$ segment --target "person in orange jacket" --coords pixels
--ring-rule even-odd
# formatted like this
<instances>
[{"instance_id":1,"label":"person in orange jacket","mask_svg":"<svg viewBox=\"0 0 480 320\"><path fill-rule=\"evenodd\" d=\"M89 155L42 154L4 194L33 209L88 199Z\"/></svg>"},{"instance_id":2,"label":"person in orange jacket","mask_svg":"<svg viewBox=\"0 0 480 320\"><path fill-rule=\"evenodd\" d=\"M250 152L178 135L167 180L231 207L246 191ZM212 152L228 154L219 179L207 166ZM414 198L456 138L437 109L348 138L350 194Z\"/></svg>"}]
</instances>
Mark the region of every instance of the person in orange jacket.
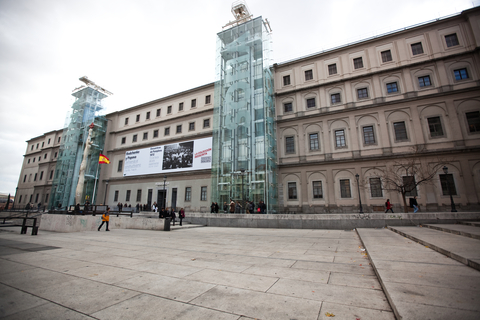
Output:
<instances>
[{"instance_id":1,"label":"person in orange jacket","mask_svg":"<svg viewBox=\"0 0 480 320\"><path fill-rule=\"evenodd\" d=\"M102 215L102 222L100 226L99 225L98 230L99 232L104 223L106 223L106 231L111 231L108 229L109 219L109 215L110 209L108 206L107 209Z\"/></svg>"}]
</instances>

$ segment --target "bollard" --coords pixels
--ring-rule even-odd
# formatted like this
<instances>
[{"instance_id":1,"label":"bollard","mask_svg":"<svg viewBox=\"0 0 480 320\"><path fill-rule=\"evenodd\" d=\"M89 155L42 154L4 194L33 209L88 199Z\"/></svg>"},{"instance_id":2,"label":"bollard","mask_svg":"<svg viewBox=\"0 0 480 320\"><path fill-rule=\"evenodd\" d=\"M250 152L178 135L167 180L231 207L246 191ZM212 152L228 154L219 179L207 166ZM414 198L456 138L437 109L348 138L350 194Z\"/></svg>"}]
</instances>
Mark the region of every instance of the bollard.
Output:
<instances>
[{"instance_id":1,"label":"bollard","mask_svg":"<svg viewBox=\"0 0 480 320\"><path fill-rule=\"evenodd\" d=\"M164 231L170 231L170 227L171 219L170 217L165 217L164 222Z\"/></svg>"}]
</instances>

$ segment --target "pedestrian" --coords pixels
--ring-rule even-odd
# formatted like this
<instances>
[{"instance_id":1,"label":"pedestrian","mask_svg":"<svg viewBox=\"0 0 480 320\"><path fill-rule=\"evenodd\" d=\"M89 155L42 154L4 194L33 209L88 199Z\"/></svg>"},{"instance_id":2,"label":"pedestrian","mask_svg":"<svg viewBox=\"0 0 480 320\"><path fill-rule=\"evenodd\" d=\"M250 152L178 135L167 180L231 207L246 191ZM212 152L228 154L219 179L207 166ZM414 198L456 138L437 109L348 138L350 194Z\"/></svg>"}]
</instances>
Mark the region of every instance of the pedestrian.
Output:
<instances>
[{"instance_id":1,"label":"pedestrian","mask_svg":"<svg viewBox=\"0 0 480 320\"><path fill-rule=\"evenodd\" d=\"M253 214L254 212L254 206L255 208L253 201L249 201L248 204L248 210L250 214Z\"/></svg>"},{"instance_id":2,"label":"pedestrian","mask_svg":"<svg viewBox=\"0 0 480 320\"><path fill-rule=\"evenodd\" d=\"M121 202L120 201L117 205L118 207L118 211L121 212L122 212L122 208L123 206Z\"/></svg>"},{"instance_id":3,"label":"pedestrian","mask_svg":"<svg viewBox=\"0 0 480 320\"><path fill-rule=\"evenodd\" d=\"M110 231L108 227L109 223L109 215L110 209L108 206L107 209L102 215L102 222L98 228L98 230L99 232L104 223L106 223L106 231Z\"/></svg>"},{"instance_id":4,"label":"pedestrian","mask_svg":"<svg viewBox=\"0 0 480 320\"><path fill-rule=\"evenodd\" d=\"M140 205L138 202L136 205L136 213L139 213L140 211Z\"/></svg>"},{"instance_id":5,"label":"pedestrian","mask_svg":"<svg viewBox=\"0 0 480 320\"><path fill-rule=\"evenodd\" d=\"M409 199L410 203L410 207L413 208L414 208L414 213L415 213L419 210L418 205L418 203L415 195L414 198L411 198Z\"/></svg>"},{"instance_id":6,"label":"pedestrian","mask_svg":"<svg viewBox=\"0 0 480 320\"><path fill-rule=\"evenodd\" d=\"M259 211L257 210L259 213L264 214L265 214L266 206L264 202L262 201L264 200L260 200L259 204L258 205L258 209L260 209Z\"/></svg>"},{"instance_id":7,"label":"pedestrian","mask_svg":"<svg viewBox=\"0 0 480 320\"><path fill-rule=\"evenodd\" d=\"M185 213L184 208L181 208L179 212L180 227L181 225L182 227L182 221L185 217Z\"/></svg>"},{"instance_id":8,"label":"pedestrian","mask_svg":"<svg viewBox=\"0 0 480 320\"><path fill-rule=\"evenodd\" d=\"M176 216L173 206L170 211L168 209L167 207L167 213L169 212L170 214L171 219L173 223L173 226L175 226L175 222Z\"/></svg>"},{"instance_id":9,"label":"pedestrian","mask_svg":"<svg viewBox=\"0 0 480 320\"><path fill-rule=\"evenodd\" d=\"M165 208L162 207L159 212L159 218L163 218L162 219L166 217L166 215Z\"/></svg>"},{"instance_id":10,"label":"pedestrian","mask_svg":"<svg viewBox=\"0 0 480 320\"><path fill-rule=\"evenodd\" d=\"M385 203L386 210L385 213L389 212L387 211L390 210L392 214L393 212L394 214L391 203L390 202L388 198L387 201Z\"/></svg>"},{"instance_id":11,"label":"pedestrian","mask_svg":"<svg viewBox=\"0 0 480 320\"><path fill-rule=\"evenodd\" d=\"M215 204L215 213L218 213L219 211L219 206L217 202L215 202L214 206Z\"/></svg>"},{"instance_id":12,"label":"pedestrian","mask_svg":"<svg viewBox=\"0 0 480 320\"><path fill-rule=\"evenodd\" d=\"M233 200L231 198L230 207L230 213L235 213L235 204Z\"/></svg>"},{"instance_id":13,"label":"pedestrian","mask_svg":"<svg viewBox=\"0 0 480 320\"><path fill-rule=\"evenodd\" d=\"M226 202L225 201L223 207L224 213L227 213L228 211L229 206L228 206Z\"/></svg>"},{"instance_id":14,"label":"pedestrian","mask_svg":"<svg viewBox=\"0 0 480 320\"><path fill-rule=\"evenodd\" d=\"M243 208L240 203L239 201L236 202L235 213L241 213Z\"/></svg>"},{"instance_id":15,"label":"pedestrian","mask_svg":"<svg viewBox=\"0 0 480 320\"><path fill-rule=\"evenodd\" d=\"M152 206L152 210L153 212L157 212L158 210L157 204L155 201Z\"/></svg>"},{"instance_id":16,"label":"pedestrian","mask_svg":"<svg viewBox=\"0 0 480 320\"><path fill-rule=\"evenodd\" d=\"M211 204L211 213L215 213L215 204L213 201Z\"/></svg>"}]
</instances>

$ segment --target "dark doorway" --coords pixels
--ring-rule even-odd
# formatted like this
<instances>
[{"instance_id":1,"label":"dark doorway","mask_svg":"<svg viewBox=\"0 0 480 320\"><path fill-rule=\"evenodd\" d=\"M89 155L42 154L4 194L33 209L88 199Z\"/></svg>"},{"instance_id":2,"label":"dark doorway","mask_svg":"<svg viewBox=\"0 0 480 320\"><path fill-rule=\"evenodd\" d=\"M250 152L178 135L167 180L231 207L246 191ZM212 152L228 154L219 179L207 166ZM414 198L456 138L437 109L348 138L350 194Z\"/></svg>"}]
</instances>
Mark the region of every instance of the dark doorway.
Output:
<instances>
[{"instance_id":1,"label":"dark doorway","mask_svg":"<svg viewBox=\"0 0 480 320\"><path fill-rule=\"evenodd\" d=\"M151 209L152 199L153 193L153 189L148 189L147 206L147 210L150 211Z\"/></svg>"},{"instance_id":2,"label":"dark doorway","mask_svg":"<svg viewBox=\"0 0 480 320\"><path fill-rule=\"evenodd\" d=\"M166 206L166 201L165 203L166 197L166 190L158 190L157 193L157 204L159 208L165 208Z\"/></svg>"},{"instance_id":3,"label":"dark doorway","mask_svg":"<svg viewBox=\"0 0 480 320\"><path fill-rule=\"evenodd\" d=\"M173 188L172 191L172 195L171 204L173 205L171 205L174 210L177 211L177 207L176 209L177 203L177 188Z\"/></svg>"}]
</instances>

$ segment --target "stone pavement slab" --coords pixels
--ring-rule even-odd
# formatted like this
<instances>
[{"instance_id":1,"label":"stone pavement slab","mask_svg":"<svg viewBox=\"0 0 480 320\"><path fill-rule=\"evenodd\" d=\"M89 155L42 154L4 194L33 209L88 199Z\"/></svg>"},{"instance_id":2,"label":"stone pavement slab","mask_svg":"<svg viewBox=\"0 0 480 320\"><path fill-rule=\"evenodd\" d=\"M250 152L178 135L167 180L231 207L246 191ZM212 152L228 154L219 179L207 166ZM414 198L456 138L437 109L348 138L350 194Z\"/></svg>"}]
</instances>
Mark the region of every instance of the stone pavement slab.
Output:
<instances>
[{"instance_id":1,"label":"stone pavement slab","mask_svg":"<svg viewBox=\"0 0 480 320\"><path fill-rule=\"evenodd\" d=\"M480 240L470 238L462 236L428 228L410 227L389 227L391 230L411 239L464 264L474 268L480 271Z\"/></svg>"},{"instance_id":2,"label":"stone pavement slab","mask_svg":"<svg viewBox=\"0 0 480 320\"><path fill-rule=\"evenodd\" d=\"M14 319L28 318L38 314L39 319L50 313L51 318L144 319L158 318L177 319L323 319L325 306L350 317L357 315L382 319L394 319L372 268L366 261L361 249L361 243L356 232L339 230L243 229L204 227L179 229L172 232L160 232L144 230L114 230L107 232L52 233L43 231L36 237L10 233L0 233L0 252L9 252L0 257L0 292L19 301L17 305L10 303L1 305L0 312ZM26 251L31 248L47 248L39 251ZM17 249L10 251L13 243Z\"/></svg>"},{"instance_id":3,"label":"stone pavement slab","mask_svg":"<svg viewBox=\"0 0 480 320\"><path fill-rule=\"evenodd\" d=\"M366 249L371 262L393 309L398 319L478 319L480 315L480 272L475 270L445 256L388 229L356 229ZM420 236L422 232L438 231L425 228L407 227L414 230L416 235ZM443 241L453 235L446 233L436 234L438 241ZM473 240L468 238L462 238L466 240ZM469 242L465 242L467 247Z\"/></svg>"}]
</instances>

